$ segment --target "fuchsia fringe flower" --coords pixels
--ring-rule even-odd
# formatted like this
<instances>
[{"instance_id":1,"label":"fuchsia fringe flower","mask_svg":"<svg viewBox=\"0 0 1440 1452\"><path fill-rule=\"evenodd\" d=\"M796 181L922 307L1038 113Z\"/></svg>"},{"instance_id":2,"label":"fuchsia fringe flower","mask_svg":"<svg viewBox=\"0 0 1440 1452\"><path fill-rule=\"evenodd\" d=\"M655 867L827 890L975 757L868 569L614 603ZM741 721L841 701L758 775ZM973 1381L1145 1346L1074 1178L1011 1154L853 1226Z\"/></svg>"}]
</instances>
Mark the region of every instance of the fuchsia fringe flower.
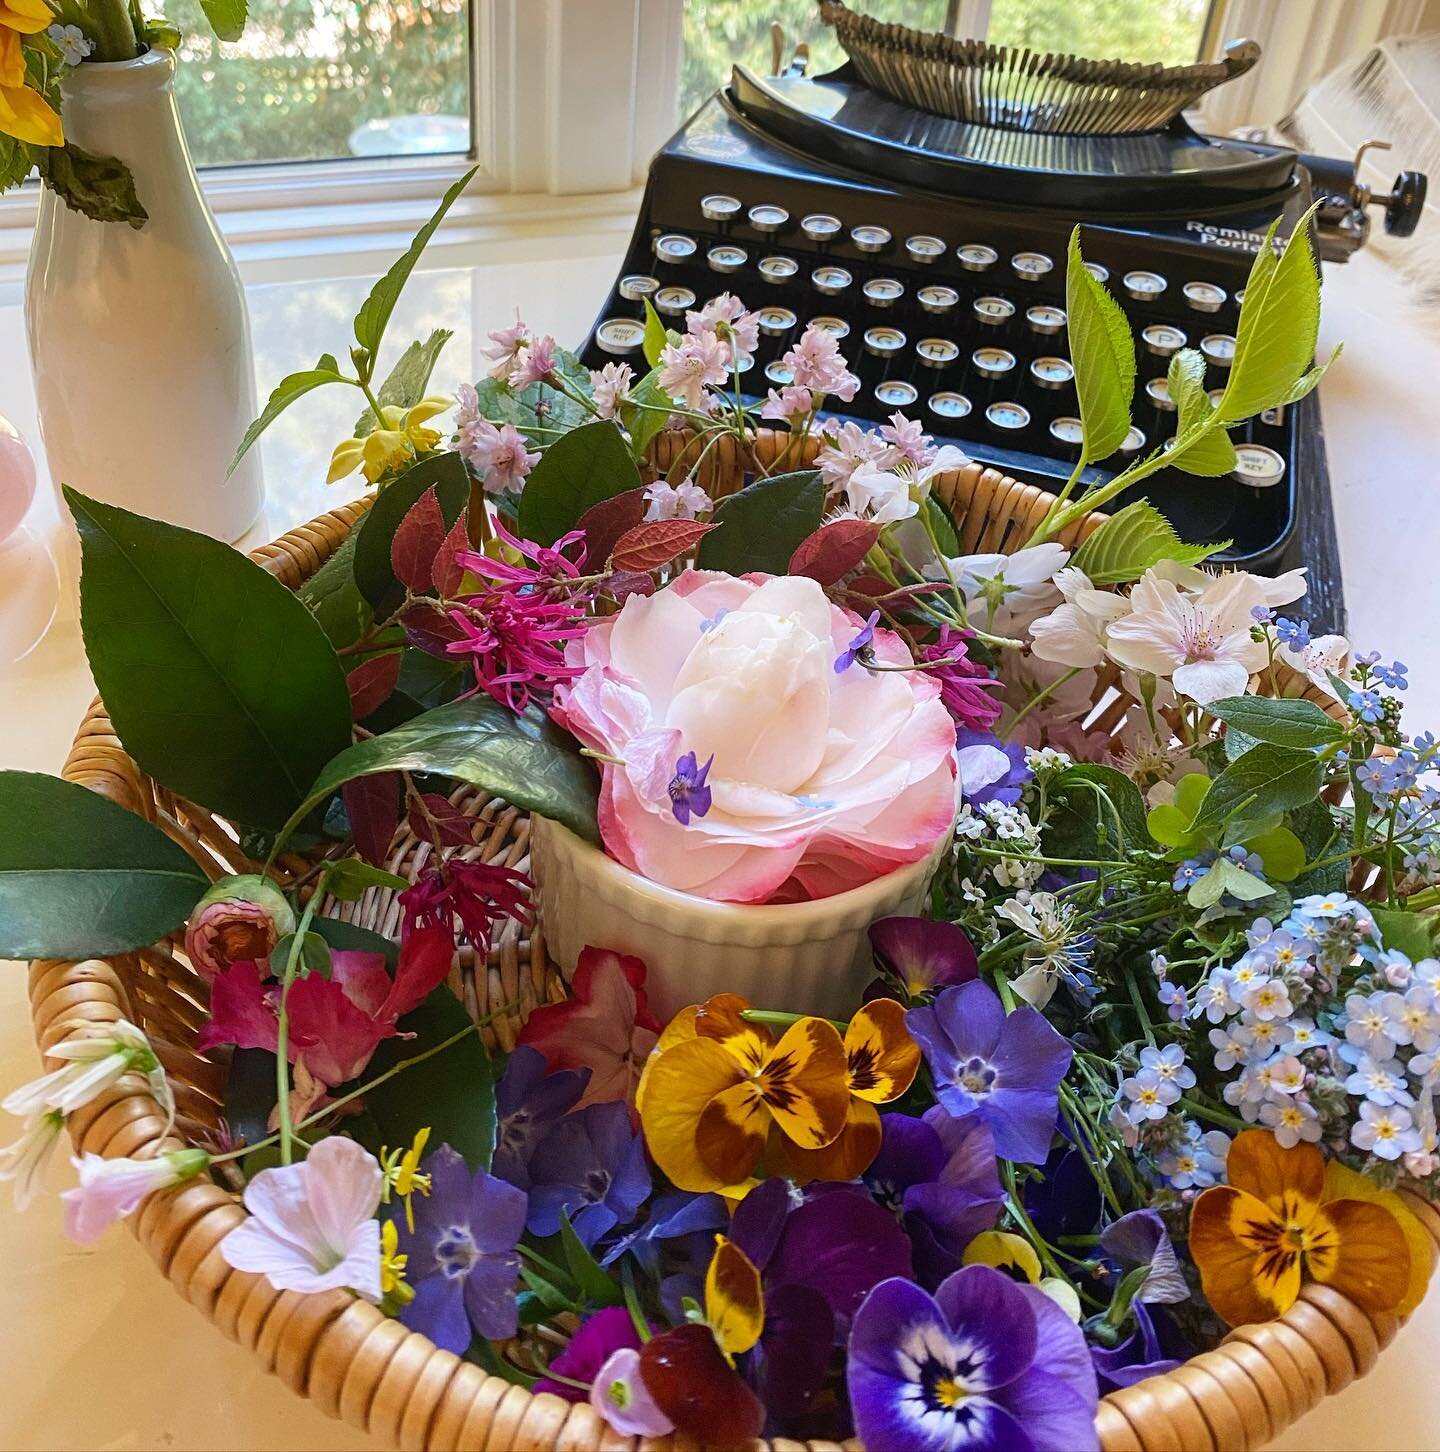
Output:
<instances>
[{"instance_id":1,"label":"fuchsia fringe flower","mask_svg":"<svg viewBox=\"0 0 1440 1452\"><path fill-rule=\"evenodd\" d=\"M527 925L532 919L533 881L523 873L501 866L453 859L446 863L443 873L438 867L424 872L398 897L404 911L403 937L408 941L414 933L438 927L451 932L454 918L460 919L463 936L481 957L489 953L495 921L507 916Z\"/></svg>"},{"instance_id":2,"label":"fuchsia fringe flower","mask_svg":"<svg viewBox=\"0 0 1440 1452\"><path fill-rule=\"evenodd\" d=\"M927 671L941 684L941 700L958 726L979 730L986 730L1000 717L1002 706L988 691L998 691L1002 683L991 676L986 667L968 658L965 641L972 637L969 632L955 631L947 625L941 627L938 639L934 643L920 647L919 654L922 661L947 661Z\"/></svg>"}]
</instances>

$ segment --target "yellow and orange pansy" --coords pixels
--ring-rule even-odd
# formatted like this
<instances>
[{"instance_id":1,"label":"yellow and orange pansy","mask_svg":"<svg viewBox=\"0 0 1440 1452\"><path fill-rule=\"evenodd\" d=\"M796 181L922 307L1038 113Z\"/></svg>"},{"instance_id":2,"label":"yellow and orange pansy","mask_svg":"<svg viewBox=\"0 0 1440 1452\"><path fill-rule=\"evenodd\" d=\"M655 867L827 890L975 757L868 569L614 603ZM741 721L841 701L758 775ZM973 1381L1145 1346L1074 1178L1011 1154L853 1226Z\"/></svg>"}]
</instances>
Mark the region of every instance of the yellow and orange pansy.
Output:
<instances>
[{"instance_id":1,"label":"yellow and orange pansy","mask_svg":"<svg viewBox=\"0 0 1440 1452\"><path fill-rule=\"evenodd\" d=\"M715 1251L707 1271L705 1285L705 1317L726 1359L733 1365L733 1357L751 1349L758 1341L764 1328L764 1310L761 1275L757 1267L742 1250L725 1236L717 1234Z\"/></svg>"},{"instance_id":2,"label":"yellow and orange pansy","mask_svg":"<svg viewBox=\"0 0 1440 1452\"><path fill-rule=\"evenodd\" d=\"M773 1129L803 1149L820 1149L832 1143L845 1128L850 1097L845 1047L834 1025L820 1018L802 1018L788 1025L777 1042L767 1028L742 1019L747 1001L726 993L682 1013L667 1027L645 1068L636 1098L647 1145L658 1166L678 1188L698 1192L731 1190L744 1184L761 1160Z\"/></svg>"},{"instance_id":3,"label":"yellow and orange pansy","mask_svg":"<svg viewBox=\"0 0 1440 1452\"><path fill-rule=\"evenodd\" d=\"M1410 1254L1410 1278L1405 1295L1394 1309L1398 1315L1407 1316L1419 1305L1428 1287L1436 1257L1435 1244L1419 1220L1396 1191L1382 1189L1374 1180L1332 1159L1326 1166L1322 1203L1343 1199L1368 1201L1389 1211L1401 1226Z\"/></svg>"},{"instance_id":4,"label":"yellow and orange pansy","mask_svg":"<svg viewBox=\"0 0 1440 1452\"><path fill-rule=\"evenodd\" d=\"M46 16L36 26L28 12L28 0L0 0L0 133L30 144L50 147L63 145L63 132L60 117L39 92L27 85L27 69L20 34L46 28L51 18L47 7L40 5Z\"/></svg>"},{"instance_id":5,"label":"yellow and orange pansy","mask_svg":"<svg viewBox=\"0 0 1440 1452\"><path fill-rule=\"evenodd\" d=\"M1283 1149L1268 1130L1243 1131L1232 1143L1227 1164L1228 1184L1206 1189L1197 1199L1191 1215L1189 1249L1201 1275L1204 1292L1214 1309L1230 1326L1271 1319L1291 1308L1307 1278L1333 1287L1370 1312L1394 1311L1411 1294L1412 1256L1402 1224L1385 1204L1345 1193L1339 1198L1326 1198L1326 1165L1321 1151L1311 1143Z\"/></svg>"}]
</instances>

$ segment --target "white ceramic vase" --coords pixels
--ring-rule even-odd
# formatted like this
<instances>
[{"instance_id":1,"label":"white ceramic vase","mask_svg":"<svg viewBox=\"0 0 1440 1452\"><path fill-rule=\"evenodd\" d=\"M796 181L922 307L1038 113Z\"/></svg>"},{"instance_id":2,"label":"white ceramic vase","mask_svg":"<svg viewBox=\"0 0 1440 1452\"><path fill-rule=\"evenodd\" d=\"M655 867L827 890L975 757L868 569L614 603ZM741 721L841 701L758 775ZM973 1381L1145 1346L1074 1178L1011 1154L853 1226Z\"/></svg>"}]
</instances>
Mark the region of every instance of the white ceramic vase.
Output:
<instances>
[{"instance_id":1,"label":"white ceramic vase","mask_svg":"<svg viewBox=\"0 0 1440 1452\"><path fill-rule=\"evenodd\" d=\"M128 166L149 220L138 230L121 222L99 223L71 209L44 188L30 256L26 293L26 322L43 442L53 483L229 541L244 535L259 513L264 495L259 452L253 449L228 481L224 473L257 406L245 299L236 266L200 189L179 120L173 88L175 60L167 51L153 50L129 61L75 65L61 83L66 138L91 153L116 156Z\"/></svg>"},{"instance_id":2,"label":"white ceramic vase","mask_svg":"<svg viewBox=\"0 0 1440 1452\"><path fill-rule=\"evenodd\" d=\"M920 912L930 877L954 838L947 831L925 858L855 889L823 899L784 905L729 904L696 897L645 880L552 820L532 817L531 849L540 892L546 945L552 957L569 973L586 945L601 946L639 957L647 964L646 990L652 1010L663 1023L683 1007L722 992L734 992L767 1009L849 1019L875 971L866 929L879 917Z\"/></svg>"}]
</instances>

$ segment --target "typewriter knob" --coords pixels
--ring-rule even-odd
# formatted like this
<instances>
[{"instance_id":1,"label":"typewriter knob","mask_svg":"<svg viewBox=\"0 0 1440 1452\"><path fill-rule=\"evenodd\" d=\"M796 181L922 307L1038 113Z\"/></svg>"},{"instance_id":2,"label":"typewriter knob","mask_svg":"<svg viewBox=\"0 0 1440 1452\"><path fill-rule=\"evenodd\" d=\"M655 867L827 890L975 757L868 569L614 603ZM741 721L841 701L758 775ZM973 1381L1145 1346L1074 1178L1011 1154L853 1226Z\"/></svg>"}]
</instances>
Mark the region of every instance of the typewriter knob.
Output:
<instances>
[{"instance_id":1,"label":"typewriter knob","mask_svg":"<svg viewBox=\"0 0 1440 1452\"><path fill-rule=\"evenodd\" d=\"M1387 233L1399 237L1408 237L1413 234L1422 216L1428 188L1427 176L1420 171L1407 170L1399 173L1388 197L1383 199L1384 209L1384 225Z\"/></svg>"},{"instance_id":2,"label":"typewriter knob","mask_svg":"<svg viewBox=\"0 0 1440 1452\"><path fill-rule=\"evenodd\" d=\"M1052 259L1045 254L1037 252L1020 252L1011 257L1011 267L1017 278L1028 283L1036 283L1052 271L1054 264Z\"/></svg>"},{"instance_id":3,"label":"typewriter knob","mask_svg":"<svg viewBox=\"0 0 1440 1452\"><path fill-rule=\"evenodd\" d=\"M744 249L730 244L710 248L707 254L707 264L712 271L729 274L736 272L743 268L747 260L747 255Z\"/></svg>"}]
</instances>

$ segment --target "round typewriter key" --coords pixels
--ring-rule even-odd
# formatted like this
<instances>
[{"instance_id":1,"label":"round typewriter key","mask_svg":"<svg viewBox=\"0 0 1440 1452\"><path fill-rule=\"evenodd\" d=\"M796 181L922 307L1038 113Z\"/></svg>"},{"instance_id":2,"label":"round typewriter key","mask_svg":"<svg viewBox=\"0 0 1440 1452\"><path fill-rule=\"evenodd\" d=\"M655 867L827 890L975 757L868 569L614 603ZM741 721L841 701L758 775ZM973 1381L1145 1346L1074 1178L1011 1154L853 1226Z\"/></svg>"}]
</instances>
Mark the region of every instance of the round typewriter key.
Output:
<instances>
[{"instance_id":1,"label":"round typewriter key","mask_svg":"<svg viewBox=\"0 0 1440 1452\"><path fill-rule=\"evenodd\" d=\"M842 340L848 336L851 330L850 324L842 318L824 315L811 318L809 325L833 335L838 340Z\"/></svg>"},{"instance_id":2,"label":"round typewriter key","mask_svg":"<svg viewBox=\"0 0 1440 1452\"><path fill-rule=\"evenodd\" d=\"M922 309L933 314L947 314L952 311L958 302L959 296L957 290L944 285L928 285L918 289L916 296Z\"/></svg>"},{"instance_id":3,"label":"round typewriter key","mask_svg":"<svg viewBox=\"0 0 1440 1452\"><path fill-rule=\"evenodd\" d=\"M1127 432L1125 438L1115 452L1118 457L1127 458L1137 453L1146 445L1146 435L1138 427L1132 426Z\"/></svg>"},{"instance_id":4,"label":"round typewriter key","mask_svg":"<svg viewBox=\"0 0 1440 1452\"><path fill-rule=\"evenodd\" d=\"M1225 394L1225 388L1217 388L1208 391L1207 395L1213 406L1218 407Z\"/></svg>"},{"instance_id":5,"label":"round typewriter key","mask_svg":"<svg viewBox=\"0 0 1440 1452\"><path fill-rule=\"evenodd\" d=\"M1146 393L1156 408L1164 412L1171 412L1177 408L1171 396L1167 378L1163 377L1157 377L1148 381L1146 385Z\"/></svg>"},{"instance_id":6,"label":"round typewriter key","mask_svg":"<svg viewBox=\"0 0 1440 1452\"><path fill-rule=\"evenodd\" d=\"M903 380L886 380L877 385L873 393L878 402L889 407L903 408L913 404L918 396L918 391L912 384Z\"/></svg>"},{"instance_id":7,"label":"round typewriter key","mask_svg":"<svg viewBox=\"0 0 1440 1452\"><path fill-rule=\"evenodd\" d=\"M729 371L733 374L743 374L752 370L756 362L752 354L738 353L730 364Z\"/></svg>"},{"instance_id":8,"label":"round typewriter key","mask_svg":"<svg viewBox=\"0 0 1440 1452\"><path fill-rule=\"evenodd\" d=\"M957 247L957 258L964 269L976 272L984 272L994 265L998 259L998 254L994 248L979 243L967 243Z\"/></svg>"},{"instance_id":9,"label":"round typewriter key","mask_svg":"<svg viewBox=\"0 0 1440 1452\"><path fill-rule=\"evenodd\" d=\"M891 327L877 327L866 330L863 338L865 350L872 355L888 359L898 355L906 346L906 336L901 330Z\"/></svg>"},{"instance_id":10,"label":"round typewriter key","mask_svg":"<svg viewBox=\"0 0 1440 1452\"><path fill-rule=\"evenodd\" d=\"M1246 288L1240 288L1235 291L1233 295L1237 307L1242 306L1245 300Z\"/></svg>"},{"instance_id":11,"label":"round typewriter key","mask_svg":"<svg viewBox=\"0 0 1440 1452\"><path fill-rule=\"evenodd\" d=\"M1146 270L1133 270L1125 274L1123 281L1124 288L1130 297L1143 301L1153 301L1164 293L1168 285L1167 279L1158 273Z\"/></svg>"},{"instance_id":12,"label":"round typewriter key","mask_svg":"<svg viewBox=\"0 0 1440 1452\"><path fill-rule=\"evenodd\" d=\"M974 351L971 360L977 372L983 377L991 379L1003 377L1014 370L1016 362L1014 355L1005 349L992 347L984 347Z\"/></svg>"},{"instance_id":13,"label":"round typewriter key","mask_svg":"<svg viewBox=\"0 0 1440 1452\"><path fill-rule=\"evenodd\" d=\"M997 429L1009 433L1019 432L1029 426L1030 412L1019 404L1011 402L996 402L989 405L986 410L986 420Z\"/></svg>"},{"instance_id":14,"label":"round typewriter key","mask_svg":"<svg viewBox=\"0 0 1440 1452\"><path fill-rule=\"evenodd\" d=\"M1083 265L1088 273L1097 281L1103 284L1108 281L1109 271L1107 267L1096 262L1087 261Z\"/></svg>"},{"instance_id":15,"label":"round typewriter key","mask_svg":"<svg viewBox=\"0 0 1440 1452\"><path fill-rule=\"evenodd\" d=\"M702 198L701 205L702 216L708 220L723 222L732 221L740 212L741 202L730 194L709 194Z\"/></svg>"},{"instance_id":16,"label":"round typewriter key","mask_svg":"<svg viewBox=\"0 0 1440 1452\"><path fill-rule=\"evenodd\" d=\"M723 273L733 273L743 268L747 260L747 254L744 249L737 246L727 244L711 248L707 254L707 263L712 271Z\"/></svg>"},{"instance_id":17,"label":"round typewriter key","mask_svg":"<svg viewBox=\"0 0 1440 1452\"><path fill-rule=\"evenodd\" d=\"M595 340L598 347L607 353L619 356L627 356L638 352L643 344L645 331L643 324L629 318L612 318L604 321L596 329Z\"/></svg>"},{"instance_id":18,"label":"round typewriter key","mask_svg":"<svg viewBox=\"0 0 1440 1452\"><path fill-rule=\"evenodd\" d=\"M697 245L694 239L681 233L660 234L655 240L653 246L654 253L661 260L667 262L682 262L693 256L697 249Z\"/></svg>"},{"instance_id":19,"label":"round typewriter key","mask_svg":"<svg viewBox=\"0 0 1440 1452\"><path fill-rule=\"evenodd\" d=\"M1212 334L1203 338L1200 345L1201 351L1207 361L1218 367L1228 368L1234 359L1236 344L1235 338L1227 334Z\"/></svg>"},{"instance_id":20,"label":"round typewriter key","mask_svg":"<svg viewBox=\"0 0 1440 1452\"><path fill-rule=\"evenodd\" d=\"M789 221L789 212L783 208L772 204L762 204L750 207L747 217L751 227L763 233L772 234L782 230Z\"/></svg>"},{"instance_id":21,"label":"round typewriter key","mask_svg":"<svg viewBox=\"0 0 1440 1452\"><path fill-rule=\"evenodd\" d=\"M918 265L929 265L945 255L947 249L943 239L929 235L917 235L906 238L905 247L908 256L912 262Z\"/></svg>"},{"instance_id":22,"label":"round typewriter key","mask_svg":"<svg viewBox=\"0 0 1440 1452\"><path fill-rule=\"evenodd\" d=\"M797 321L796 314L790 309L779 306L768 306L758 310L756 315L760 330L764 335L772 337L783 337L794 329Z\"/></svg>"},{"instance_id":23,"label":"round typewriter key","mask_svg":"<svg viewBox=\"0 0 1440 1452\"><path fill-rule=\"evenodd\" d=\"M819 243L829 243L842 231L842 222L832 214L807 214L800 223L803 234L810 240Z\"/></svg>"},{"instance_id":24,"label":"round typewriter key","mask_svg":"<svg viewBox=\"0 0 1440 1452\"><path fill-rule=\"evenodd\" d=\"M793 383L794 375L792 370L777 359L767 364L764 370L766 378L771 382L781 387L787 386Z\"/></svg>"},{"instance_id":25,"label":"round typewriter key","mask_svg":"<svg viewBox=\"0 0 1440 1452\"><path fill-rule=\"evenodd\" d=\"M972 410L971 402L965 395L952 391L942 391L931 395L927 402L928 409L937 416L948 420L955 421L966 417Z\"/></svg>"},{"instance_id":26,"label":"round typewriter key","mask_svg":"<svg viewBox=\"0 0 1440 1452\"><path fill-rule=\"evenodd\" d=\"M681 286L673 285L659 288L654 295L653 302L658 312L669 315L679 315L693 307L696 301L696 295L691 289Z\"/></svg>"},{"instance_id":27,"label":"round typewriter key","mask_svg":"<svg viewBox=\"0 0 1440 1452\"><path fill-rule=\"evenodd\" d=\"M916 351L922 365L929 368L942 369L953 363L958 359L960 351L959 346L952 340L941 338L924 338L917 344Z\"/></svg>"},{"instance_id":28,"label":"round typewriter key","mask_svg":"<svg viewBox=\"0 0 1440 1452\"><path fill-rule=\"evenodd\" d=\"M620 296L628 300L637 301L654 294L659 286L658 280L652 276L643 274L633 274L622 277L618 289Z\"/></svg>"},{"instance_id":29,"label":"round typewriter key","mask_svg":"<svg viewBox=\"0 0 1440 1452\"><path fill-rule=\"evenodd\" d=\"M883 251L892 242L892 234L888 229L877 225L860 225L851 229L850 237L852 242L859 250L872 253Z\"/></svg>"},{"instance_id":30,"label":"round typewriter key","mask_svg":"<svg viewBox=\"0 0 1440 1452\"><path fill-rule=\"evenodd\" d=\"M1044 356L1032 360L1029 366L1030 375L1040 387L1051 390L1061 389L1073 381L1074 370L1068 359L1052 356Z\"/></svg>"},{"instance_id":31,"label":"round typewriter key","mask_svg":"<svg viewBox=\"0 0 1440 1452\"><path fill-rule=\"evenodd\" d=\"M1227 294L1224 289L1212 283L1197 281L1184 283L1182 290L1183 295L1189 307L1197 312L1214 313L1225 303Z\"/></svg>"},{"instance_id":32,"label":"round typewriter key","mask_svg":"<svg viewBox=\"0 0 1440 1452\"><path fill-rule=\"evenodd\" d=\"M890 307L903 298L905 291L904 284L897 279L881 277L868 280L863 286L862 291L867 301L874 307Z\"/></svg>"},{"instance_id":33,"label":"round typewriter key","mask_svg":"<svg viewBox=\"0 0 1440 1452\"><path fill-rule=\"evenodd\" d=\"M1060 332L1066 326L1067 316L1063 309L1050 305L1036 305L1026 309L1026 320L1028 328L1034 333L1045 336L1051 336Z\"/></svg>"},{"instance_id":34,"label":"round typewriter key","mask_svg":"<svg viewBox=\"0 0 1440 1452\"><path fill-rule=\"evenodd\" d=\"M1049 425L1049 434L1067 448L1079 448L1083 442L1083 424L1078 418L1064 416L1053 419Z\"/></svg>"},{"instance_id":35,"label":"round typewriter key","mask_svg":"<svg viewBox=\"0 0 1440 1452\"><path fill-rule=\"evenodd\" d=\"M1150 353L1163 358L1168 358L1185 345L1187 341L1186 334L1178 328L1165 324L1152 324L1144 328L1141 335L1143 342Z\"/></svg>"},{"instance_id":36,"label":"round typewriter key","mask_svg":"<svg viewBox=\"0 0 1440 1452\"><path fill-rule=\"evenodd\" d=\"M829 295L839 294L851 285L852 275L847 269L838 266L828 264L813 270L811 279L813 287L819 292Z\"/></svg>"},{"instance_id":37,"label":"round typewriter key","mask_svg":"<svg viewBox=\"0 0 1440 1452\"><path fill-rule=\"evenodd\" d=\"M1007 298L988 296L976 299L973 305L973 311L976 321L987 326L1000 326L1008 323L1016 311L1014 303Z\"/></svg>"},{"instance_id":38,"label":"round typewriter key","mask_svg":"<svg viewBox=\"0 0 1440 1452\"><path fill-rule=\"evenodd\" d=\"M1266 446L1243 442L1235 447L1237 465L1230 475L1233 479L1251 486L1260 488L1273 486L1281 482L1286 471L1285 459L1276 451Z\"/></svg>"},{"instance_id":39,"label":"round typewriter key","mask_svg":"<svg viewBox=\"0 0 1440 1452\"><path fill-rule=\"evenodd\" d=\"M1020 252L1011 257L1011 269L1020 280L1032 283L1037 282L1051 272L1054 266L1053 260L1047 255L1036 252Z\"/></svg>"},{"instance_id":40,"label":"round typewriter key","mask_svg":"<svg viewBox=\"0 0 1440 1452\"><path fill-rule=\"evenodd\" d=\"M761 259L757 265L758 272L766 282L773 284L783 284L796 276L800 266L795 259L781 255L773 255Z\"/></svg>"}]
</instances>

